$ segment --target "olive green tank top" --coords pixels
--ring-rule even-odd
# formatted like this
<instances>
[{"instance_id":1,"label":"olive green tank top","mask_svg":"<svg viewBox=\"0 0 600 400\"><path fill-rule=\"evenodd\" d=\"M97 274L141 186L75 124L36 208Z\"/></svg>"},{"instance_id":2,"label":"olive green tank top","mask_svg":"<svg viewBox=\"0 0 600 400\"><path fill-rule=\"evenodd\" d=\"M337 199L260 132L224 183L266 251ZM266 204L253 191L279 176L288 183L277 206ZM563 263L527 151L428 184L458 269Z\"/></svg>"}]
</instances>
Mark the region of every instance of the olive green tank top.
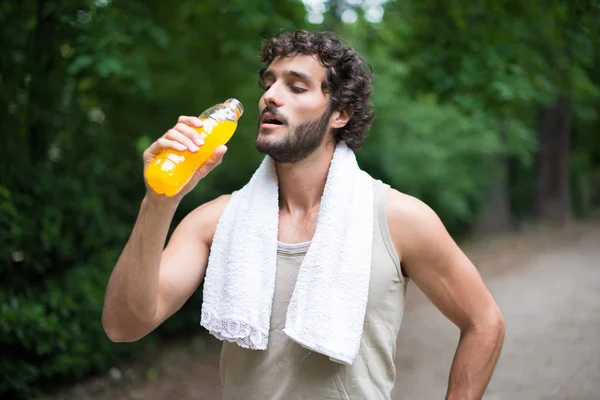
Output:
<instances>
[{"instance_id":1,"label":"olive green tank top","mask_svg":"<svg viewBox=\"0 0 600 400\"><path fill-rule=\"evenodd\" d=\"M389 235L386 213L386 196L389 186L378 180L373 180L374 200L374 227L371 272L368 301L359 351L352 365L348 366L331 361L328 357L306 349L288 338L283 332L288 304L293 292L299 268L311 242L290 245L280 243L278 247L276 280L270 324L269 345L265 351L245 349L224 340L220 360L220 370L223 389L223 399L263 400L326 399L390 399L395 380L396 369L394 362L396 343L403 315L405 294L407 281L402 274L400 264Z\"/></svg>"}]
</instances>

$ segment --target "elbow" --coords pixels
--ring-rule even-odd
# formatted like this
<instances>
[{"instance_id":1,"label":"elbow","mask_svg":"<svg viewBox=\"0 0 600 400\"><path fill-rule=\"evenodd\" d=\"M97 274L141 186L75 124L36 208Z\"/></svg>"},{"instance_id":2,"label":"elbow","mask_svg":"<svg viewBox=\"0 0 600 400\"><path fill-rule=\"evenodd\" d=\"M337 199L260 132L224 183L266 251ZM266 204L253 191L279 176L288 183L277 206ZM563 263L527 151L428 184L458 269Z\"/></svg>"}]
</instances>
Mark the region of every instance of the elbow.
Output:
<instances>
[{"instance_id":1,"label":"elbow","mask_svg":"<svg viewBox=\"0 0 600 400\"><path fill-rule=\"evenodd\" d=\"M107 325L103 324L103 328L106 335L108 339L114 343L129 343L137 341L144 337L146 335L133 335L123 330Z\"/></svg>"},{"instance_id":2,"label":"elbow","mask_svg":"<svg viewBox=\"0 0 600 400\"><path fill-rule=\"evenodd\" d=\"M105 325L103 325L104 331L109 340L114 343L124 343L129 342L132 340L128 340L125 335L124 335L118 330L112 328Z\"/></svg>"},{"instance_id":3,"label":"elbow","mask_svg":"<svg viewBox=\"0 0 600 400\"><path fill-rule=\"evenodd\" d=\"M146 335L142 334L134 334L129 330L124 328L116 321L104 312L102 316L102 321L101 321L103 329L108 339L114 343L127 343L134 342L140 339Z\"/></svg>"},{"instance_id":4,"label":"elbow","mask_svg":"<svg viewBox=\"0 0 600 400\"><path fill-rule=\"evenodd\" d=\"M108 318L105 311L102 316L102 326L104 331L106 335L112 342L117 343L127 342L127 341L121 330L113 323L109 317Z\"/></svg>"},{"instance_id":5,"label":"elbow","mask_svg":"<svg viewBox=\"0 0 600 400\"><path fill-rule=\"evenodd\" d=\"M124 343L129 342L124 336L117 331L116 330L105 327L104 326L104 331L109 340L114 343Z\"/></svg>"},{"instance_id":6,"label":"elbow","mask_svg":"<svg viewBox=\"0 0 600 400\"><path fill-rule=\"evenodd\" d=\"M487 334L495 337L498 343L503 343L505 332L505 322L503 314L498 305L495 305L489 308L484 314L480 314L477 319L472 319L466 325L461 327L462 334L469 331L473 331Z\"/></svg>"},{"instance_id":7,"label":"elbow","mask_svg":"<svg viewBox=\"0 0 600 400\"><path fill-rule=\"evenodd\" d=\"M493 335L496 339L497 344L501 345L504 339L505 331L505 322L503 314L500 309L496 304L487 314L485 320L481 324L482 328L486 331Z\"/></svg>"},{"instance_id":8,"label":"elbow","mask_svg":"<svg viewBox=\"0 0 600 400\"><path fill-rule=\"evenodd\" d=\"M503 314L498 305L495 305L489 313L488 318L490 324L493 329L497 332L500 337L504 338L505 328L505 322Z\"/></svg>"}]
</instances>

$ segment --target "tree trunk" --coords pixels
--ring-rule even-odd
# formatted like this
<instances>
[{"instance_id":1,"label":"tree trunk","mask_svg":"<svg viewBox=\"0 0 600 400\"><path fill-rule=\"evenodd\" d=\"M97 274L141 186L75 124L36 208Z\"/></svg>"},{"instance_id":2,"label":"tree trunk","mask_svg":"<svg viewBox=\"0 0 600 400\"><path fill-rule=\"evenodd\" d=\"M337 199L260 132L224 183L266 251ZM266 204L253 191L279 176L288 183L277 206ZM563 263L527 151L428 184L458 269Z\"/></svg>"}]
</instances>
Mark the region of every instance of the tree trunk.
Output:
<instances>
[{"instance_id":1,"label":"tree trunk","mask_svg":"<svg viewBox=\"0 0 600 400\"><path fill-rule=\"evenodd\" d=\"M569 97L562 95L553 106L540 108L539 113L539 149L536 168L535 185L533 200L533 214L542 221L553 222L567 222L571 217L570 176L571 113Z\"/></svg>"},{"instance_id":2,"label":"tree trunk","mask_svg":"<svg viewBox=\"0 0 600 400\"><path fill-rule=\"evenodd\" d=\"M498 175L491 184L488 190L488 197L487 202L477 220L474 229L475 233L480 234L492 234L505 232L511 229L513 225L512 216L510 208L510 200L509 196L510 192L508 174L508 163L505 155L499 155L492 161L497 169ZM500 138L503 142L506 137L506 123L501 123L499 131Z\"/></svg>"}]
</instances>

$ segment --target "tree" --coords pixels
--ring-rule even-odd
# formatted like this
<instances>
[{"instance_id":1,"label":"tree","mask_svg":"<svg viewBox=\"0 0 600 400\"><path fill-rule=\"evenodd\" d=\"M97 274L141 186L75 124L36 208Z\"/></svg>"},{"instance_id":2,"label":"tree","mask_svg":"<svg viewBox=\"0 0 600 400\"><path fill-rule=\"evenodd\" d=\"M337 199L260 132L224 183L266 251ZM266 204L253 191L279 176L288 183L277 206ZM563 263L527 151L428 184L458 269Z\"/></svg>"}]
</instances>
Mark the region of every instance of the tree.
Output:
<instances>
[{"instance_id":1,"label":"tree","mask_svg":"<svg viewBox=\"0 0 600 400\"><path fill-rule=\"evenodd\" d=\"M517 156L526 167L531 160L534 128L539 131L541 153L535 195L539 217L544 219L565 218L570 211L569 196L569 134L571 125L570 98L581 96L570 83L576 73L583 81L590 82L583 68L588 67L592 59L589 32L598 27L597 6L590 2L516 1L508 0L493 3L477 2L465 8L461 2L428 1L404 2L393 7L400 10L407 22L396 30L405 38L395 46L395 58L403 60L408 64L407 88L412 93L435 92L441 101L454 104L469 115L485 114L490 126L494 126L503 148L501 155L490 157L489 163L498 165L496 182L490 182L488 204L484 208L484 230L510 226L506 183L508 164L504 160ZM532 126L537 107L533 104L546 104L548 108L540 113L542 123L537 127ZM587 15L587 22L580 26L579 19L583 14ZM575 43L578 51L566 51ZM494 218L485 218L491 212Z\"/></svg>"},{"instance_id":2,"label":"tree","mask_svg":"<svg viewBox=\"0 0 600 400\"><path fill-rule=\"evenodd\" d=\"M600 30L600 4L588 0L563 3L550 2L548 12L542 14L542 25L545 29L542 34L531 38L538 44L538 48L551 78L555 85L556 94L550 103L544 101L538 111L538 139L539 147L533 203L533 213L540 218L551 221L564 221L570 219L572 210L571 199L571 165L570 156L572 149L573 111L573 98L587 97L597 91L591 84L590 78L586 70L593 65L594 53L591 34ZM579 86L575 83L576 78L581 80L585 87Z\"/></svg>"},{"instance_id":3,"label":"tree","mask_svg":"<svg viewBox=\"0 0 600 400\"><path fill-rule=\"evenodd\" d=\"M187 1L166 4L158 1L131 2L30 0L19 3L3 2L0 6L0 19L6 32L1 39L4 51L0 59L0 97L8 106L0 109L1 132L10 132L0 150L3 175L0 184L0 246L4 273L0 289L0 376L0 395L4 398L30 398L64 378L68 382L103 368L161 339L158 334L198 329L200 292L189 302L193 304L171 319L162 329L139 344L116 346L107 339L100 324L103 295L110 271L126 241L144 192L140 151L172 125L180 114L198 114L205 108L230 96L242 99L247 111L231 145L227 161L181 206L178 218L212 195L229 190L248 178L258 157L249 157L255 127L253 103L257 97L257 55L261 37L278 29L303 25L304 9L301 3L266 1L257 6L243 1Z\"/></svg>"}]
</instances>

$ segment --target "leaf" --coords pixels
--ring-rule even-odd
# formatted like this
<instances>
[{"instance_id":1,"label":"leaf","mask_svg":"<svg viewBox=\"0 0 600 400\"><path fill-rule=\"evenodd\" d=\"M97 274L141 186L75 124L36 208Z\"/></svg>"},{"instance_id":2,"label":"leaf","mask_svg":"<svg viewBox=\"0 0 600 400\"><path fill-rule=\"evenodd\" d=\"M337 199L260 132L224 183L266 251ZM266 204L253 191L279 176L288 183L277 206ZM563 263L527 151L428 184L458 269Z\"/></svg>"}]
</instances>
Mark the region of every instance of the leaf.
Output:
<instances>
[{"instance_id":1,"label":"leaf","mask_svg":"<svg viewBox=\"0 0 600 400\"><path fill-rule=\"evenodd\" d=\"M74 75L89 67L94 61L93 57L89 55L83 55L79 56L76 56L73 60L68 69L68 73Z\"/></svg>"},{"instance_id":2,"label":"leaf","mask_svg":"<svg viewBox=\"0 0 600 400\"><path fill-rule=\"evenodd\" d=\"M100 59L96 65L96 70L100 78L106 78L110 76L122 74L123 70L123 66L121 62L117 59L113 57L106 57L101 59Z\"/></svg>"}]
</instances>

